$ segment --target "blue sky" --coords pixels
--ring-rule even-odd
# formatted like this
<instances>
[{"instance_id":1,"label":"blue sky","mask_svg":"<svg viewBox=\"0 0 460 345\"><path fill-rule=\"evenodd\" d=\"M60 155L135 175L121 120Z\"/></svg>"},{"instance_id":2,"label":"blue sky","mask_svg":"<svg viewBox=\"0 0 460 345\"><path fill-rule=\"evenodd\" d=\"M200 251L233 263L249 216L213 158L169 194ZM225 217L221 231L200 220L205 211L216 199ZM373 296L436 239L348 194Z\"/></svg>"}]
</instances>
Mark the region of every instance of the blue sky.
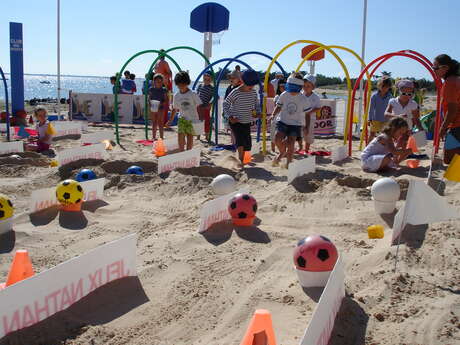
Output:
<instances>
[{"instance_id":1,"label":"blue sky","mask_svg":"<svg viewBox=\"0 0 460 345\"><path fill-rule=\"evenodd\" d=\"M61 74L109 76L119 69L129 57L140 50L167 48L179 45L188 45L202 50L203 42L202 34L189 28L190 11L205 1L186 0L164 1L141 0L121 1L80 0L72 1L61 0ZM285 45L299 39L313 40L326 44L345 45L360 54L361 48L362 13L363 0L325 0L321 1L289 0L280 1L266 0L228 0L218 2L230 10L230 27L223 37L220 45L214 46L212 60L233 56L249 50L257 50L273 56ZM368 19L365 61L369 61L383 54L403 49L412 49L420 52L431 59L442 52L460 60L460 22L458 18L460 11L460 1L444 0L432 1L368 0ZM24 64L26 73L56 73L56 1L9 0L0 13L0 67L9 72L9 21L23 22L24 27ZM383 70L391 71L394 76L409 76L429 78L429 74L417 62L403 58L395 58L382 66ZM183 69L191 70L192 77L202 71L203 61L195 53L175 51L173 55ZM343 77L343 71L334 58L327 54L326 58L317 64L316 73ZM280 57L279 62L288 70L293 70L300 61L301 44L291 48ZM144 75L153 58L149 55L138 59L127 68L138 76ZM359 73L359 66L354 57L345 52L338 52L354 77ZM254 69L266 69L269 61L264 58L253 56L244 58Z\"/></svg>"}]
</instances>

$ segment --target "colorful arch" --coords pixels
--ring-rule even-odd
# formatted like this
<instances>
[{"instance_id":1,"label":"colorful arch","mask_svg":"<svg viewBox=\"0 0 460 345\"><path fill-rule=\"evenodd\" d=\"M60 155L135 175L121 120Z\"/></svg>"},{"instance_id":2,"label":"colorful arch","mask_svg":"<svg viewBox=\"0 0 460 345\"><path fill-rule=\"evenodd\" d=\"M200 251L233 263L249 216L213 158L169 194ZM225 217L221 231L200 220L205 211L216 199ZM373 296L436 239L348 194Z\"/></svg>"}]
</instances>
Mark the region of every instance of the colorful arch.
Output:
<instances>
[{"instance_id":1,"label":"colorful arch","mask_svg":"<svg viewBox=\"0 0 460 345\"><path fill-rule=\"evenodd\" d=\"M347 81L347 86L349 90L347 105L347 117L350 112L351 96L351 80L347 69L344 63L336 53L332 49L325 45L321 43L315 41L305 40L299 40L292 42L282 48L275 56L270 63L267 70L265 74L264 83L264 94L262 112L262 137L263 142L262 146L263 154L266 155L266 109L267 99L266 95L268 91L268 81L271 69L274 63L279 57L283 52L292 46L298 44L314 44L324 48L333 55L343 68Z\"/></svg>"},{"instance_id":2,"label":"colorful arch","mask_svg":"<svg viewBox=\"0 0 460 345\"><path fill-rule=\"evenodd\" d=\"M9 104L8 91L6 79L3 71L1 67L0 68L0 74L3 81L4 90L5 94L6 120L6 124L7 140L8 142L11 140L10 135L10 123L9 108Z\"/></svg>"},{"instance_id":3,"label":"colorful arch","mask_svg":"<svg viewBox=\"0 0 460 345\"><path fill-rule=\"evenodd\" d=\"M423 55L417 52L409 50L402 51L385 54L375 59L366 66L360 74L355 83L352 93L352 97L354 97L358 86L364 75L373 65L377 64L370 74L371 77L382 64L389 59L396 56L406 57L417 61L423 65L433 77L437 90L437 107L434 143L435 153L437 153L439 148L439 140L440 110L440 101L441 81L434 72L431 66L431 62ZM348 153L350 157L352 153L352 129L351 131L352 121L350 121L348 132ZM351 107L351 113L354 109L354 103Z\"/></svg>"},{"instance_id":4,"label":"colorful arch","mask_svg":"<svg viewBox=\"0 0 460 345\"><path fill-rule=\"evenodd\" d=\"M123 72L128 64L133 60L139 56L149 53L153 53L162 54L162 52L155 50L145 50L135 54L128 59L122 67L118 73L116 73L115 89L114 100L114 110L115 126L115 130L116 140L117 144L120 144L119 131L119 124L118 101L118 96L120 88L120 79ZM180 71L180 67L174 59L167 54L163 54L177 67ZM144 114L145 116L145 111Z\"/></svg>"}]
</instances>

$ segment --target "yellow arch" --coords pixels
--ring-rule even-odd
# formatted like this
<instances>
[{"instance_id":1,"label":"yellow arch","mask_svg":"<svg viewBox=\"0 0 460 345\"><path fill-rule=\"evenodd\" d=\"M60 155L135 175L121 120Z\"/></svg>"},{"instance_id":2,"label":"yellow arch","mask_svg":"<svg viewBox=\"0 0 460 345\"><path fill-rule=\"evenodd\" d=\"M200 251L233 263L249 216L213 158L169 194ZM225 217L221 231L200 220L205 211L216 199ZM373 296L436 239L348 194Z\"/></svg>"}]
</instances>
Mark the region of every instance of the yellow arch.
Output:
<instances>
[{"instance_id":1,"label":"yellow arch","mask_svg":"<svg viewBox=\"0 0 460 345\"><path fill-rule=\"evenodd\" d=\"M265 75L264 82L264 94L262 114L262 146L263 154L266 155L266 112L267 98L269 77L270 73L272 67L275 62L283 52L292 46L298 44L313 44L322 47L331 53L341 65L344 71L347 81L348 92L347 113L347 117L348 119L351 102L350 104L351 92L351 82L349 74L347 69L345 65L338 55L329 47L321 43L315 41L305 40L298 40L293 42L292 42L282 48L273 58L269 65Z\"/></svg>"},{"instance_id":2,"label":"yellow arch","mask_svg":"<svg viewBox=\"0 0 460 345\"><path fill-rule=\"evenodd\" d=\"M372 83L368 71L366 71L367 83L368 88L367 95L366 110L365 108L363 123L366 124L368 116L368 111L370 103L370 99L372 91ZM357 58L363 67L367 65L358 54L354 51L346 47L337 45L330 45L329 48L335 49L339 49L344 50L350 53ZM325 49L322 47L318 47L306 55L299 64L296 70L297 73L303 65L311 56L320 51ZM348 127L349 123L349 118L350 114L348 112L346 122L347 122L344 127L344 144L346 144L347 140ZM362 131L360 141L360 150L361 150L364 137L365 131ZM352 90L349 89L349 97L350 97Z\"/></svg>"}]
</instances>

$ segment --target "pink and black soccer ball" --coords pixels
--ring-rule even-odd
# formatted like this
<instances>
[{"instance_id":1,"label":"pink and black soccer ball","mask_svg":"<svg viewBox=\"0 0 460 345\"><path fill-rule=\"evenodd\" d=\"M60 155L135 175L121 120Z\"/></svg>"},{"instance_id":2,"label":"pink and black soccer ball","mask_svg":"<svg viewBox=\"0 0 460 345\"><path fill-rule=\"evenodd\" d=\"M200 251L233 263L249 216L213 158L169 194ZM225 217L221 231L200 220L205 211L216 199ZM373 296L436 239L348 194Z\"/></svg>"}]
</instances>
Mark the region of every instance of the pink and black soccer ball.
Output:
<instances>
[{"instance_id":1,"label":"pink and black soccer ball","mask_svg":"<svg viewBox=\"0 0 460 345\"><path fill-rule=\"evenodd\" d=\"M338 254L337 249L333 243L326 237L321 235L311 235L299 241L294 252L294 264L298 270L317 272L332 271L338 258Z\"/></svg>"},{"instance_id":2,"label":"pink and black soccer ball","mask_svg":"<svg viewBox=\"0 0 460 345\"><path fill-rule=\"evenodd\" d=\"M233 224L239 226L252 226L257 210L257 201L252 195L248 194L238 193L231 199L229 203L228 210L232 218Z\"/></svg>"}]
</instances>

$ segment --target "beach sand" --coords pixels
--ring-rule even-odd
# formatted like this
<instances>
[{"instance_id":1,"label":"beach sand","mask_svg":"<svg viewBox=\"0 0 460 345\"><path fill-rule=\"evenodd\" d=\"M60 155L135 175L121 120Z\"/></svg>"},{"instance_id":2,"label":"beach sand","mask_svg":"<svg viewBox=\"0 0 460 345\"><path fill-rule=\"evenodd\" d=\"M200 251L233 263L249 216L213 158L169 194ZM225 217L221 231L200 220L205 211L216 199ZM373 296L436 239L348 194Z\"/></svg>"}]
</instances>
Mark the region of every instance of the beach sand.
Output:
<instances>
[{"instance_id":1,"label":"beach sand","mask_svg":"<svg viewBox=\"0 0 460 345\"><path fill-rule=\"evenodd\" d=\"M0 238L0 281L5 281L14 249L28 249L36 272L40 272L103 244L134 232L138 234L137 255L138 278L128 278L110 283L68 309L36 325L2 338L0 344L68 344L235 345L239 344L255 309L264 308L271 311L278 345L299 344L316 305L319 294L306 295L298 283L292 257L297 240L312 234L323 234L333 241L344 258L346 292L329 345L386 344L411 344L452 345L460 343L460 272L460 249L459 221L452 221L407 228L401 249L397 273L392 272L396 247L390 247L392 217L382 218L375 213L368 186L384 175L366 173L361 170L357 150L352 158L335 165L326 157L317 157L317 171L299 178L288 186L285 169L271 167L272 154L255 156L255 164L241 172L236 170L234 155L231 151L211 152L207 143L197 142L202 154L200 168L180 169L160 177L156 172L156 160L149 147L136 144L135 140L143 138L143 129L121 128L121 146L115 146L106 161L79 161L59 169L47 167L47 160L36 154L20 154L27 159L0 158L0 192L10 196L17 210L14 232ZM65 224L56 216L43 214L31 218L28 214L29 200L32 190L54 186L63 179L72 177L83 167L92 167L99 177L106 177L104 204L84 212L81 230L71 230L76 224ZM257 200L260 224L250 229L233 229L232 225L221 224L202 234L198 234L199 216L203 203L215 197L209 187L212 177L226 172L236 178L238 187L247 187ZM393 174L402 187L401 197L405 198L409 179L426 179L430 160L422 160L418 169L404 167ZM441 182L440 190L446 200L460 210L460 184ZM385 239L368 240L366 229L371 224L385 224ZM341 139L316 139L313 149L328 150L342 144ZM123 171L131 164L144 166L145 176L124 176ZM79 140L66 139L55 141L54 150L78 146ZM444 168L437 167L434 172L436 187ZM223 134L220 139L227 144L230 138ZM89 127L90 132L102 130L98 127ZM167 138L175 137L175 132L167 132Z\"/></svg>"}]
</instances>

